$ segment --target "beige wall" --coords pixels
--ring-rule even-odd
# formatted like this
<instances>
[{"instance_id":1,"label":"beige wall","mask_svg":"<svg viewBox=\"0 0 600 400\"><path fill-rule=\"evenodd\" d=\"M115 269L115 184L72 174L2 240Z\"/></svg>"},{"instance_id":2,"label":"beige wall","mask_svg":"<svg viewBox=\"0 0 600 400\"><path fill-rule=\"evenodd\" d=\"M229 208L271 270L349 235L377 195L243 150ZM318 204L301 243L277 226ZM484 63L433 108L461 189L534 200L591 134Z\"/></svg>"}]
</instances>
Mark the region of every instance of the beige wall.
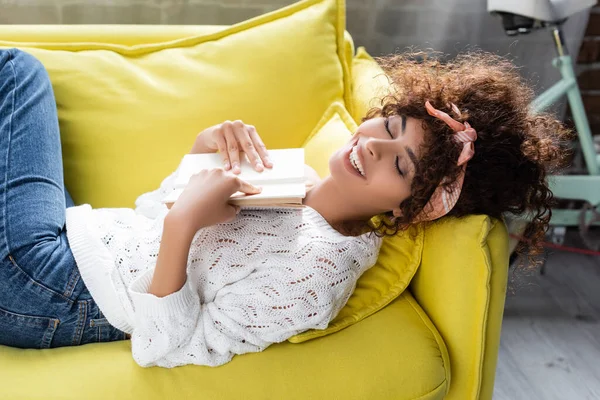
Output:
<instances>
[{"instance_id":1,"label":"beige wall","mask_svg":"<svg viewBox=\"0 0 600 400\"><path fill-rule=\"evenodd\" d=\"M378 55L391 52L412 45L432 48L450 53L462 50L469 44L513 58L518 65L523 66L523 74L531 80L539 90L550 85L558 75L549 63L555 53L550 35L544 31L517 38L511 38L504 35L499 19L491 16L486 12L486 0L347 0L347 26L357 45L364 45L371 54ZM24 24L28 23L65 24L232 24L278 8L294 1L288 0L0 0L0 24ZM570 19L566 24L565 31L570 51L576 55L583 36L588 14L584 13Z\"/></svg>"}]
</instances>

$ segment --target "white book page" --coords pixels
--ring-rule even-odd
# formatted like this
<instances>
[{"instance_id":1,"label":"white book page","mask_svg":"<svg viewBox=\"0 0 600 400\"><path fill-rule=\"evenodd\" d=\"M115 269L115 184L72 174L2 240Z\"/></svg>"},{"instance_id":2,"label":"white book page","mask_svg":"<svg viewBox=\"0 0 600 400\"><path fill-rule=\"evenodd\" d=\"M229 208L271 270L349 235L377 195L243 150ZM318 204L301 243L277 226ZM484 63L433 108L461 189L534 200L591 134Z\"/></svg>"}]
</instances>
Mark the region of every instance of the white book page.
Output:
<instances>
[{"instance_id":1,"label":"white book page","mask_svg":"<svg viewBox=\"0 0 600 400\"><path fill-rule=\"evenodd\" d=\"M262 190L260 194L246 195L241 192L234 193L229 199L241 201L244 199L253 200L260 200L267 199L271 200L294 198L303 199L306 195L306 187L305 183L293 183L291 184L273 184L257 185L261 186ZM164 203L174 203L183 192L185 188L178 188L174 190L161 201Z\"/></svg>"},{"instance_id":2,"label":"white book page","mask_svg":"<svg viewBox=\"0 0 600 400\"><path fill-rule=\"evenodd\" d=\"M268 150L270 160L273 162L273 168L265 168L263 172L257 172L244 155L241 161L241 173L237 175L241 179L255 185L261 185L269 183L304 183L304 149L300 148L295 148L291 149ZM213 154L188 154L184 156L180 165L178 175L175 181L175 187L180 188L185 187L189 181L190 177L204 169L223 167L222 156L214 152Z\"/></svg>"},{"instance_id":3,"label":"white book page","mask_svg":"<svg viewBox=\"0 0 600 400\"><path fill-rule=\"evenodd\" d=\"M288 184L262 185L262 190L260 194L246 195L241 192L236 192L230 197L231 199L238 198L266 199L293 198L304 198L306 194L306 187L305 183L294 183L292 184Z\"/></svg>"}]
</instances>

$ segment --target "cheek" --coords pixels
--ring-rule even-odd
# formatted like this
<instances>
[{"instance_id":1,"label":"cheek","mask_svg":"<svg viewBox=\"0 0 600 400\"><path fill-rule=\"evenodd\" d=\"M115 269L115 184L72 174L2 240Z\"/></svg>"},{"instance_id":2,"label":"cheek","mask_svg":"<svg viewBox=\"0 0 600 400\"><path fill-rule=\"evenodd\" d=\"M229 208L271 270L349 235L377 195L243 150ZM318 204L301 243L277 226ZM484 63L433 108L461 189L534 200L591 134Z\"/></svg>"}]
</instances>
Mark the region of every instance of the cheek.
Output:
<instances>
[{"instance_id":1,"label":"cheek","mask_svg":"<svg viewBox=\"0 0 600 400\"><path fill-rule=\"evenodd\" d=\"M346 190L354 190L355 186L359 185L359 180L352 176L347 170L345 164L345 160L344 156L346 152L346 148L342 148L334 153L329 160L329 172L336 182L340 185Z\"/></svg>"},{"instance_id":2,"label":"cheek","mask_svg":"<svg viewBox=\"0 0 600 400\"><path fill-rule=\"evenodd\" d=\"M372 186L373 190L373 195L380 199L384 207L391 208L398 206L402 201L409 197L410 193L410 187L405 180L402 179L398 176L391 174L387 174L387 176L381 176L381 178L374 181Z\"/></svg>"},{"instance_id":3,"label":"cheek","mask_svg":"<svg viewBox=\"0 0 600 400\"><path fill-rule=\"evenodd\" d=\"M343 161L342 156L342 150L338 150L330 157L329 162L329 170L331 175L335 176L340 175L340 171L343 167L342 162Z\"/></svg>"}]
</instances>

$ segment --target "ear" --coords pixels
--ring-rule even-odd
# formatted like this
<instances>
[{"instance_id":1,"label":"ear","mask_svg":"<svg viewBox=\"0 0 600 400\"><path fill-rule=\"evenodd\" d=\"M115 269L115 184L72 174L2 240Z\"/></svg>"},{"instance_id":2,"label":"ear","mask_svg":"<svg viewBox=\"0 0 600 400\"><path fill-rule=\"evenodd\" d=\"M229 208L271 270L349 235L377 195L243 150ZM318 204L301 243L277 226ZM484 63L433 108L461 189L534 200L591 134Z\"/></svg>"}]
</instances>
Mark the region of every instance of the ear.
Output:
<instances>
[{"instance_id":1,"label":"ear","mask_svg":"<svg viewBox=\"0 0 600 400\"><path fill-rule=\"evenodd\" d=\"M403 214L401 210L399 209L401 208L396 208L392 210L393 214L394 217L397 218L402 216Z\"/></svg>"}]
</instances>

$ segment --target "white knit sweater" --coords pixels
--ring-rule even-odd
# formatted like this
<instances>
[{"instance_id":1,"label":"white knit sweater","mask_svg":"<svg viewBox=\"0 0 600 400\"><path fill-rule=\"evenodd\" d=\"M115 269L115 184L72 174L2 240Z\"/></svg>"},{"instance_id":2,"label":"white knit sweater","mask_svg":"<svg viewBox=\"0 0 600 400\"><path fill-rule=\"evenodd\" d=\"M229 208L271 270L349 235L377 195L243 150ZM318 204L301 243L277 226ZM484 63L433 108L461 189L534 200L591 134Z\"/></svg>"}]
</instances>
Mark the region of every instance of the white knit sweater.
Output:
<instances>
[{"instance_id":1,"label":"white knit sweater","mask_svg":"<svg viewBox=\"0 0 600 400\"><path fill-rule=\"evenodd\" d=\"M160 243L164 217L169 210L159 200L172 189L177 170L162 182L159 189L141 196L136 201L136 209L92 209L88 204L67 209L67 236L82 277L93 298L112 325L131 334L133 356L138 365L172 367L190 364L217 366L229 362L235 354L262 351L272 343L281 342L294 335L309 329L325 329L345 304L354 290L357 279L375 263L381 242L374 234L348 238L338 233L313 209L308 207L279 209L243 208L235 221L202 229L194 237L188 257L186 284L177 292L160 299L147 292L154 270Z\"/></svg>"}]
</instances>

